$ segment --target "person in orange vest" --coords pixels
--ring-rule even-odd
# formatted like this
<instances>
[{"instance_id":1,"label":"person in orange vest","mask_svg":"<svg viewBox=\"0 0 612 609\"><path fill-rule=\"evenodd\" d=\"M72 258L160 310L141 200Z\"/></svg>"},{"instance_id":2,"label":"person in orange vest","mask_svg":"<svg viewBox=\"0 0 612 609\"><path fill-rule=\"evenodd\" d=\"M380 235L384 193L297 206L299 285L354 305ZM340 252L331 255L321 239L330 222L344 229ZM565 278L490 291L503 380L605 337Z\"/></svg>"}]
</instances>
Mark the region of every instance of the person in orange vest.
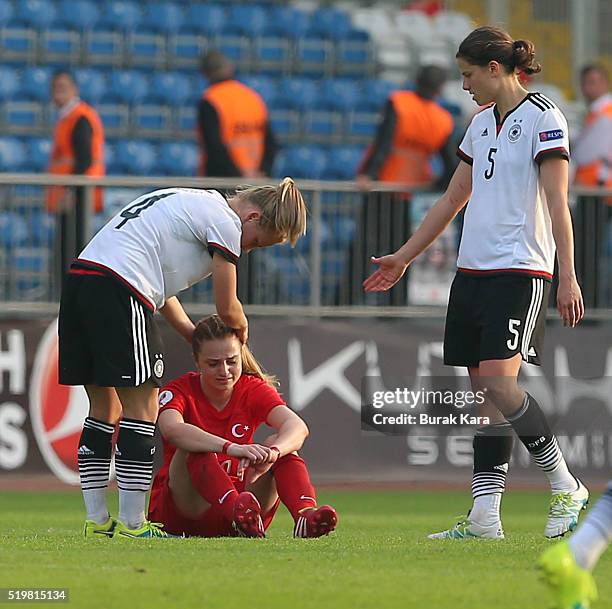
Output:
<instances>
[{"instance_id":1,"label":"person in orange vest","mask_svg":"<svg viewBox=\"0 0 612 609\"><path fill-rule=\"evenodd\" d=\"M92 107L81 100L76 82L70 73L62 70L55 73L52 79L51 89L52 99L58 110L59 115L54 131L52 152L47 172L54 174L67 174L86 175L94 177L105 175L104 156L104 131L100 117ZM87 240L86 229L86 194L83 188L68 189L62 186L52 186L47 189L46 198L47 211L58 214L59 223L56 258L59 264L59 273L63 276L71 261L83 248ZM98 188L94 190L94 209L88 211L101 212L103 208L102 189Z\"/></svg>"},{"instance_id":2,"label":"person in orange vest","mask_svg":"<svg viewBox=\"0 0 612 609\"><path fill-rule=\"evenodd\" d=\"M218 51L210 51L201 59L201 71L211 84L204 92L198 106L197 130L201 148L199 175L219 177L240 177L255 178L270 175L277 147L275 139L269 123L267 107L259 94L234 78L235 69L231 61Z\"/></svg>"},{"instance_id":3,"label":"person in orange vest","mask_svg":"<svg viewBox=\"0 0 612 609\"><path fill-rule=\"evenodd\" d=\"M573 158L575 165L574 184L578 186L612 188L612 94L609 90L609 82L607 74L603 67L595 64L590 64L582 68L580 75L582 93L588 104L588 112L584 120L583 126L573 151Z\"/></svg>"},{"instance_id":4,"label":"person in orange vest","mask_svg":"<svg viewBox=\"0 0 612 609\"><path fill-rule=\"evenodd\" d=\"M356 182L361 190L370 191L373 181L404 184L406 188L403 192L395 194L384 193L378 194L372 193L365 196L362 206L358 232L353 242L349 255L351 267L350 279L341 290L350 293L339 297L342 304L358 304L362 301L361 279L369 265L368 252L379 251L400 246L404 235L411 233L410 193L406 191L412 187L426 187L445 188L456 165L454 150L450 140L454 128L452 115L435 101L440 94L447 77L446 69L436 66L424 66L417 73L415 91L402 90L392 93L387 101L373 142L368 148L357 173ZM379 295L379 304L407 305L407 292L403 286L386 294ZM432 158L439 153L445 166L442 175L435 181L431 164Z\"/></svg>"},{"instance_id":5,"label":"person in orange vest","mask_svg":"<svg viewBox=\"0 0 612 609\"><path fill-rule=\"evenodd\" d=\"M439 152L443 158L446 176L454 170L453 156L446 146L453 131L453 120L451 114L434 101L440 94L447 77L445 69L435 66L425 66L418 72L415 91L402 90L392 93L386 104L382 121L379 126L373 143L369 148L358 172L357 181L362 188L368 188L372 179L387 182L398 182L411 186L430 186L433 178L431 166L432 157Z\"/></svg>"}]
</instances>

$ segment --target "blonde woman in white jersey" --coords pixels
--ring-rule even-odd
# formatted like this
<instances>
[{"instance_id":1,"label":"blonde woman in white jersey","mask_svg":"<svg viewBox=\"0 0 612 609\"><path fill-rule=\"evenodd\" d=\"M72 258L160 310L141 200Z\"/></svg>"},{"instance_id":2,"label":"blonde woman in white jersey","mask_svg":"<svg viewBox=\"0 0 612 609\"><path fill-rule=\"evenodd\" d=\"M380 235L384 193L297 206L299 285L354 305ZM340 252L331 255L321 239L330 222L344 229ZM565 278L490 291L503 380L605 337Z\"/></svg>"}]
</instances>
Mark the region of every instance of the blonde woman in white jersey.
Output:
<instances>
[{"instance_id":1,"label":"blonde woman in white jersey","mask_svg":"<svg viewBox=\"0 0 612 609\"><path fill-rule=\"evenodd\" d=\"M473 118L458 151L461 161L447 189L409 240L396 253L371 260L379 267L363 284L366 291L387 290L400 280L409 264L436 239L468 201L458 259L458 271L452 286L447 313L444 344L445 364L467 367L474 390L487 388L487 401L479 414L490 417L490 425L477 429L474 440L473 504L466 520L429 538L504 538L499 509L512 449L513 429L550 481L552 496L544 535L558 538L576 527L578 515L588 502L588 491L569 471L556 440L538 403L516 383L522 361L540 364L547 303L556 250L559 272L557 307L565 326L575 327L584 315L583 299L575 276L572 225L567 199L569 150L567 121L557 107L543 95L526 91L517 79L520 72L530 74L540 71L531 41L513 39L500 28L484 27L474 30L460 45L456 60L463 78L463 88L471 93L477 105L491 105Z\"/></svg>"},{"instance_id":2,"label":"blonde woman in white jersey","mask_svg":"<svg viewBox=\"0 0 612 609\"><path fill-rule=\"evenodd\" d=\"M153 438L158 409L158 390L164 370L163 349L153 315L158 310L181 336L190 344L194 326L175 294L211 275L217 313L245 344L249 326L236 292L236 263L242 252L289 241L293 246L306 229L306 207L301 194L291 178L286 178L277 186L242 188L228 201L217 191L171 188L148 193L131 202L102 228L72 264L61 296L59 320L59 382L66 385L85 385L91 407L79 442L78 463L87 515L84 530L86 537L164 538L168 535L157 525L145 519L146 494L151 484L154 447ZM105 501L112 453L112 435L121 416L114 459L119 490L119 518L111 518ZM258 464L267 460L270 449L254 444L240 446L237 456Z\"/></svg>"}]
</instances>

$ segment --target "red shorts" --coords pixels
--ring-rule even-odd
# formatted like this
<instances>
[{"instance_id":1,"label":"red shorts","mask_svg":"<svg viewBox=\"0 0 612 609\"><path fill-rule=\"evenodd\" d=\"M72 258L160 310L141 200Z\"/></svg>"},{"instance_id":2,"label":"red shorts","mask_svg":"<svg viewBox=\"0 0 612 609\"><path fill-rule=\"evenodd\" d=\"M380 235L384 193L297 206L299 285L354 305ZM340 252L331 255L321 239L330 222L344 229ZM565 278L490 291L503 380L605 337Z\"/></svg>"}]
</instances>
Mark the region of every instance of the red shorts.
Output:
<instances>
[{"instance_id":1,"label":"red shorts","mask_svg":"<svg viewBox=\"0 0 612 609\"><path fill-rule=\"evenodd\" d=\"M187 518L180 512L173 499L171 490L166 482L152 491L150 500L148 516L150 521L163 523L165 531L171 534L178 535L206 537L224 537L236 535L231 523L224 517L219 506L213 505L200 517L196 519ZM268 512L262 516L264 528L266 531L271 523L280 503L279 498ZM244 490L240 485L235 488L239 493Z\"/></svg>"}]
</instances>

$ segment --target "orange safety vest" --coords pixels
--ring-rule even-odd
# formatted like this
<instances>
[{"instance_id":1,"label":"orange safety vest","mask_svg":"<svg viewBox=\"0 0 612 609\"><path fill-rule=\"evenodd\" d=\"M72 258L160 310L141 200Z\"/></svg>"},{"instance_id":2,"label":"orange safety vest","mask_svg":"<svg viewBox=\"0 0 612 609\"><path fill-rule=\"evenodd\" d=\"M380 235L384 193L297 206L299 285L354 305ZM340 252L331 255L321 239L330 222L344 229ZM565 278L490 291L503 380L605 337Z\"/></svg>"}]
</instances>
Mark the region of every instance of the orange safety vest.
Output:
<instances>
[{"instance_id":1,"label":"orange safety vest","mask_svg":"<svg viewBox=\"0 0 612 609\"><path fill-rule=\"evenodd\" d=\"M425 99L411 91L399 91L392 94L390 98L397 117L397 122L391 150L380 171L379 181L404 183L410 186L427 185L432 180L431 157L445 144L453 129L453 120L451 115L434 101Z\"/></svg>"},{"instance_id":2,"label":"orange safety vest","mask_svg":"<svg viewBox=\"0 0 612 609\"><path fill-rule=\"evenodd\" d=\"M54 129L54 139L50 163L47 172L55 174L72 174L75 163L75 155L72 144L72 134L77 121L84 116L89 122L92 128L92 162L89 168L85 171L85 175L92 176L105 176L104 155L104 134L102 122L96 111L86 103L81 101L65 116L59 119ZM59 201L65 196L66 188L62 186L52 186L47 188L47 209L51 212L57 211ZM94 192L94 209L96 213L103 210L103 193L101 188L96 188Z\"/></svg>"},{"instance_id":3,"label":"orange safety vest","mask_svg":"<svg viewBox=\"0 0 612 609\"><path fill-rule=\"evenodd\" d=\"M260 95L245 85L235 80L226 80L211 85L203 94L203 99L209 102L215 109L219 118L221 140L227 148L231 159L243 174L258 171L260 168L264 153L265 134L268 115L266 106ZM206 164L206 153L202 148L202 152L200 164L200 175L204 175Z\"/></svg>"},{"instance_id":4,"label":"orange safety vest","mask_svg":"<svg viewBox=\"0 0 612 609\"><path fill-rule=\"evenodd\" d=\"M575 184L590 187L603 186L607 188L612 188L612 158L609 158L606 162L602 160L598 160L586 165L582 165L577 167L575 178ZM584 123L584 128L587 129L603 116L608 116L612 121L612 100L596 112L589 112L585 118Z\"/></svg>"}]
</instances>

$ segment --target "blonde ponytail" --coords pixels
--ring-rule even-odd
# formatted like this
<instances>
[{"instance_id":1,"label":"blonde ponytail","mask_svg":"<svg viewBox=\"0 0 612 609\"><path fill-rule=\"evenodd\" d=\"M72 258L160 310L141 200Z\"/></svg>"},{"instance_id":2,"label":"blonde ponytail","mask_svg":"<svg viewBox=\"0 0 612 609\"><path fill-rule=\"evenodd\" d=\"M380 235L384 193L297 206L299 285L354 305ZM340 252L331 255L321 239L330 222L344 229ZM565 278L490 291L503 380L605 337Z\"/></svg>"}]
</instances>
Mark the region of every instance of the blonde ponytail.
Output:
<instances>
[{"instance_id":1,"label":"blonde ponytail","mask_svg":"<svg viewBox=\"0 0 612 609\"><path fill-rule=\"evenodd\" d=\"M280 385L280 384L276 376L266 373L247 345L243 343L241 353L243 372L254 375L265 381L269 385L274 388Z\"/></svg>"},{"instance_id":2,"label":"blonde ponytail","mask_svg":"<svg viewBox=\"0 0 612 609\"><path fill-rule=\"evenodd\" d=\"M262 215L260 223L264 230L280 234L294 246L299 238L306 233L307 215L307 208L302 195L300 191L292 178L286 177L276 186L246 187L238 190L236 196L243 200L252 202L261 209Z\"/></svg>"}]
</instances>

